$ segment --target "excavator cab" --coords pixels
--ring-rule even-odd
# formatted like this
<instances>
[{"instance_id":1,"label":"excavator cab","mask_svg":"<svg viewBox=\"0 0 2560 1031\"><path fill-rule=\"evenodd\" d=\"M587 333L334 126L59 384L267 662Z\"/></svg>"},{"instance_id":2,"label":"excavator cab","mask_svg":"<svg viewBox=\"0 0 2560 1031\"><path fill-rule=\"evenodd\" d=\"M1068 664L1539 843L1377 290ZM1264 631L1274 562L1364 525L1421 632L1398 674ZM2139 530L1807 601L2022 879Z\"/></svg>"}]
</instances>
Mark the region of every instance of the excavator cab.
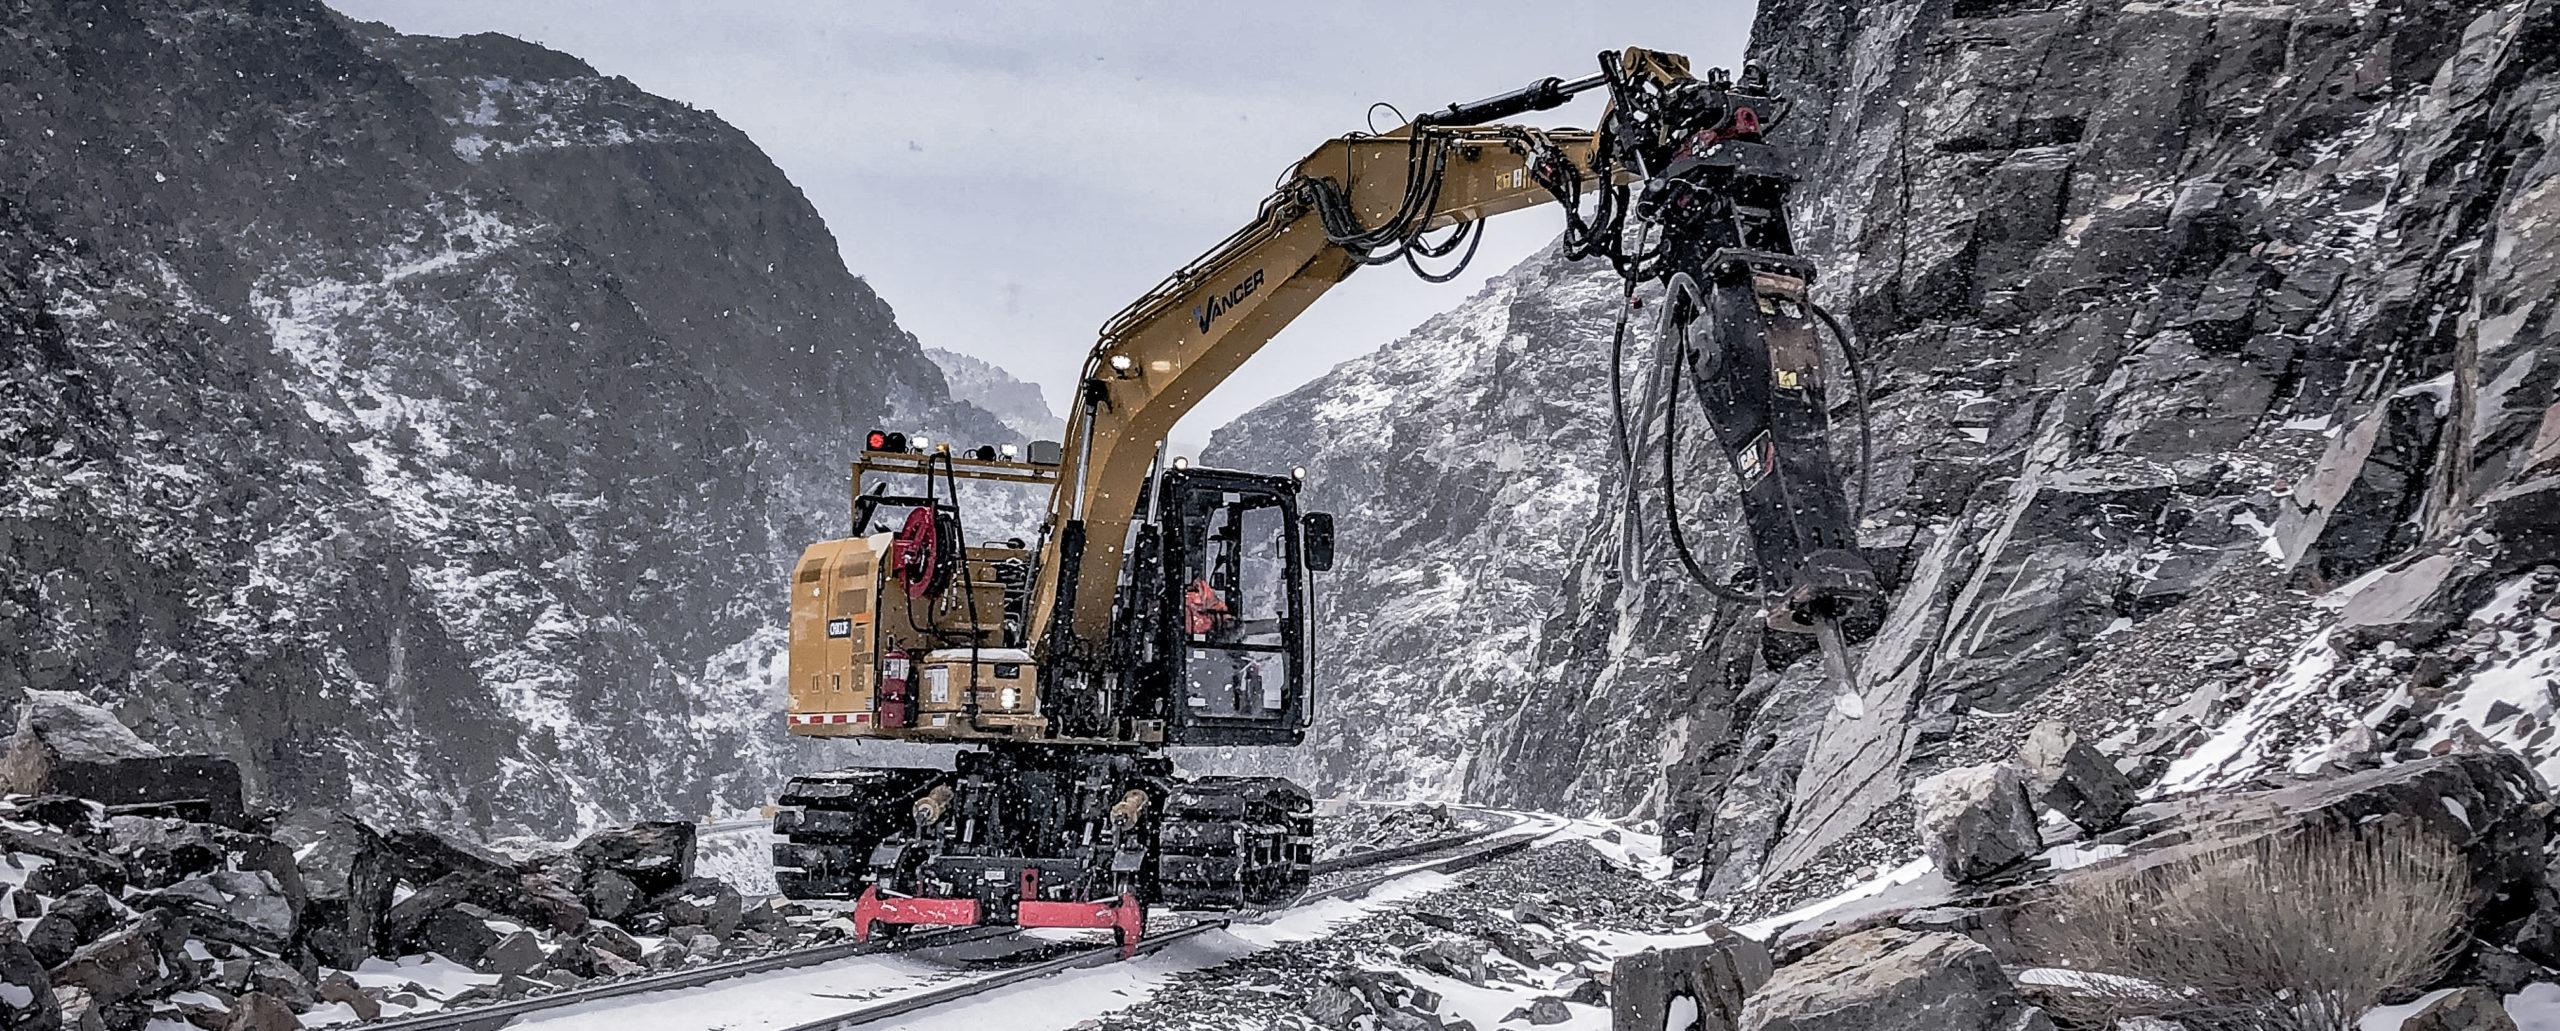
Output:
<instances>
[{"instance_id":1,"label":"excavator cab","mask_svg":"<svg viewBox=\"0 0 2560 1031\"><path fill-rule=\"evenodd\" d=\"M1131 692L1156 703L1165 718L1167 742L1179 744L1284 745L1300 742L1309 719L1307 631L1310 602L1306 532L1311 523L1329 532L1330 518L1300 513L1296 479L1221 470L1180 468L1161 472L1156 482L1156 519L1141 528L1130 587L1123 595L1122 624L1135 626L1146 641L1132 670Z\"/></svg>"}]
</instances>

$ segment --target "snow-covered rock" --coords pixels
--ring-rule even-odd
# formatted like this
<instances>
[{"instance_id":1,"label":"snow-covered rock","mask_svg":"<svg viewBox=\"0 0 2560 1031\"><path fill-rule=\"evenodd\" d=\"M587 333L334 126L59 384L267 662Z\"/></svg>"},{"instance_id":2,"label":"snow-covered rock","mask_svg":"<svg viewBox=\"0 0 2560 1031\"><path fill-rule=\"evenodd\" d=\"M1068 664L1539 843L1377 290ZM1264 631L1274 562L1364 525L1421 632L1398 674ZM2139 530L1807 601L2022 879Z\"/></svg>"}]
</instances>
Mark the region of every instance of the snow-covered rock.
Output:
<instances>
[{"instance_id":1,"label":"snow-covered rock","mask_svg":"<svg viewBox=\"0 0 2560 1031\"><path fill-rule=\"evenodd\" d=\"M1038 384L1023 381L990 362L954 351L928 347L923 353L939 367L949 384L951 396L995 415L1008 427L1025 438L1059 440L1065 421L1052 408Z\"/></svg>"},{"instance_id":2,"label":"snow-covered rock","mask_svg":"<svg viewBox=\"0 0 2560 1031\"><path fill-rule=\"evenodd\" d=\"M829 763L830 750L780 733L781 581L803 543L844 533L845 459L868 428L905 425L966 442L1015 439L993 415L950 399L946 379L857 275L802 194L735 127L555 52L501 36L409 37L339 17L316 2L199 5L150 0L94 10L19 10L0 39L0 121L0 626L0 709L28 690L74 690L100 701L158 746L236 761L258 801L354 806L379 818L552 835L642 817L737 812L763 801L789 772Z\"/></svg>"}]
</instances>

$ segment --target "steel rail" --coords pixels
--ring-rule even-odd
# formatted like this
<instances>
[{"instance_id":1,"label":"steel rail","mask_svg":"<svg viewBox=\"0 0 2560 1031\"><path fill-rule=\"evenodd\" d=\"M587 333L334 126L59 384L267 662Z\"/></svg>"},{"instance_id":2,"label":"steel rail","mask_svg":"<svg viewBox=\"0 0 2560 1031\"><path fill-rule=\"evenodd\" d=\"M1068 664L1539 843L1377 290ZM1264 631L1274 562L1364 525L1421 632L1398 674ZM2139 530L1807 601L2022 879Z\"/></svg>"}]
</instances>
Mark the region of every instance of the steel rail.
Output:
<instances>
[{"instance_id":1,"label":"steel rail","mask_svg":"<svg viewBox=\"0 0 2560 1031\"><path fill-rule=\"evenodd\" d=\"M689 989L732 978L783 969L822 964L861 955L892 953L1007 936L1015 927L983 926L934 931L919 931L868 942L844 942L608 982L495 1003L392 1018L358 1025L370 1031L483 1031L499 1027L517 1017L554 1008L638 994Z\"/></svg>"},{"instance_id":2,"label":"steel rail","mask_svg":"<svg viewBox=\"0 0 2560 1031\"><path fill-rule=\"evenodd\" d=\"M1103 965L1119 960L1119 945L1115 942L1099 944L1043 961L993 973L985 977L886 1000L843 1013L792 1026L783 1031L838 1031L913 1013L1076 968ZM1228 926L1227 919L1205 921L1159 935L1141 939L1135 951L1140 955L1150 954L1192 936Z\"/></svg>"},{"instance_id":3,"label":"steel rail","mask_svg":"<svg viewBox=\"0 0 2560 1031\"><path fill-rule=\"evenodd\" d=\"M1524 851L1549 834L1545 830L1521 834L1498 834L1484 839L1481 846L1444 859L1386 872L1370 877L1310 892L1298 900L1298 906L1317 900L1360 898L1378 886L1421 872L1455 873Z\"/></svg>"},{"instance_id":4,"label":"steel rail","mask_svg":"<svg viewBox=\"0 0 2560 1031\"><path fill-rule=\"evenodd\" d=\"M1076 968L1102 965L1117 959L1117 943L1098 943L1079 951L972 980L883 1001L787 1028L782 1031L839 1031L926 1010ZM1458 845L1480 841L1480 846L1447 858L1402 869L1303 896L1296 905L1323 899L1359 897L1381 884L1421 872L1456 872L1522 851L1548 835L1546 831L1511 835L1514 825L1486 833L1453 837ZM1359 862L1337 866L1333 870L1359 868L1449 847L1450 837L1340 859ZM1160 935L1142 939L1136 951L1143 956L1191 936L1231 925L1228 919L1211 919Z\"/></svg>"},{"instance_id":5,"label":"steel rail","mask_svg":"<svg viewBox=\"0 0 2560 1031\"><path fill-rule=\"evenodd\" d=\"M684 991L728 979L777 970L813 966L859 956L941 947L1012 935L1020 930L1004 924L930 931L918 930L871 942L843 942L574 988L500 1002L354 1024L366 1031L494 1031L520 1017L557 1008L641 994ZM1309 892L1291 905L1331 898L1357 898L1383 883L1424 871L1453 872L1523 850L1543 834L1507 836L1522 820L1515 817L1508 826L1338 857L1311 864L1311 875L1355 870L1479 842L1485 846L1438 861L1396 870L1368 879ZM789 1029L795 1031L855 1026L1117 956L1117 943L1107 943L997 975L1003 982L988 979L951 986L852 1012L856 1015L920 999L908 1008L881 1012L843 1023L843 1015ZM1194 935L1229 925L1227 919L1209 919L1165 934L1141 938L1137 952L1147 954Z\"/></svg>"}]
</instances>

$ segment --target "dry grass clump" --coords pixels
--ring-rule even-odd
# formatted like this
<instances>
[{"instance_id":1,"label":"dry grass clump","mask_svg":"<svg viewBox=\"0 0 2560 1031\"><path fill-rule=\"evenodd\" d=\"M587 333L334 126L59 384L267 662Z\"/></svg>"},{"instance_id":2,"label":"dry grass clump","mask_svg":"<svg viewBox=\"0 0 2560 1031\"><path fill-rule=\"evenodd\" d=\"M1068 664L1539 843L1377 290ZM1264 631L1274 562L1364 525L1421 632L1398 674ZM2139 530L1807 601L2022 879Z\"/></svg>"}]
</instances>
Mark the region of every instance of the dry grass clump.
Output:
<instances>
[{"instance_id":1,"label":"dry grass clump","mask_svg":"<svg viewBox=\"0 0 2560 1031\"><path fill-rule=\"evenodd\" d=\"M2047 1004L2057 1016L2085 1026L2107 1027L2132 1016L2166 1018L2200 1031L2346 1031L2390 989L2421 986L2440 974L2452 956L2470 886L2464 860L2450 845L2412 820L2395 819L2347 831L2313 830L2268 836L2250 843L2111 878L2095 877L2073 883L2021 930L2025 943L2067 971Z\"/></svg>"}]
</instances>

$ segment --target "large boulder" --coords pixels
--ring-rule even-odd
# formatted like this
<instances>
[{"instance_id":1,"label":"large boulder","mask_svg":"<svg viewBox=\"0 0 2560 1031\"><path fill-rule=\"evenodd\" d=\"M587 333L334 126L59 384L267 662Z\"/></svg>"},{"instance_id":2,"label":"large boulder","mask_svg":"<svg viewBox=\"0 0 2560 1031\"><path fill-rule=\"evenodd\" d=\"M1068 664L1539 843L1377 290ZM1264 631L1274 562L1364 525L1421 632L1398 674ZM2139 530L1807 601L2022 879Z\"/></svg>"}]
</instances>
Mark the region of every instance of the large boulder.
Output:
<instances>
[{"instance_id":1,"label":"large boulder","mask_svg":"<svg viewBox=\"0 0 2560 1031\"><path fill-rule=\"evenodd\" d=\"M294 858L307 895L305 914L306 941L331 966L352 970L387 944L383 927L396 890L396 876L385 840L373 827L347 814L324 810L306 810L290 817L276 827L276 836L294 847Z\"/></svg>"},{"instance_id":2,"label":"large boulder","mask_svg":"<svg viewBox=\"0 0 2560 1031\"><path fill-rule=\"evenodd\" d=\"M286 1002L261 992L251 992L240 997L228 1021L221 1026L221 1031L298 1031L303 1026L294 1011Z\"/></svg>"},{"instance_id":3,"label":"large boulder","mask_svg":"<svg viewBox=\"0 0 2560 1031\"><path fill-rule=\"evenodd\" d=\"M612 953L625 959L638 961L643 955L643 947L633 936L618 926L608 923L597 923L583 936L582 941L593 948Z\"/></svg>"},{"instance_id":4,"label":"large boulder","mask_svg":"<svg viewBox=\"0 0 2560 1031\"><path fill-rule=\"evenodd\" d=\"M2014 763L2000 763L1949 770L1923 779L1913 789L1919 835L1931 859L1948 880L1960 883L1979 881L2012 867L2041 850L2035 808L2028 796L2026 774Z\"/></svg>"},{"instance_id":5,"label":"large boulder","mask_svg":"<svg viewBox=\"0 0 2560 1031\"><path fill-rule=\"evenodd\" d=\"M385 913L381 930L383 945L394 948L417 946L421 930L430 919L452 907L492 897L500 889L494 882L467 874L454 874L425 885L393 904Z\"/></svg>"},{"instance_id":6,"label":"large boulder","mask_svg":"<svg viewBox=\"0 0 2560 1031\"><path fill-rule=\"evenodd\" d=\"M2051 1031L2053 1025L2043 1012L2024 1002L1989 949L1963 935L1881 928L1844 937L1801 961L1777 970L1743 1008L1739 1031Z\"/></svg>"},{"instance_id":7,"label":"large boulder","mask_svg":"<svg viewBox=\"0 0 2560 1031\"><path fill-rule=\"evenodd\" d=\"M45 862L28 875L25 888L44 895L65 895L85 885L96 884L114 893L128 883L129 875L121 861L66 835L0 824L0 851L41 858Z\"/></svg>"},{"instance_id":8,"label":"large boulder","mask_svg":"<svg viewBox=\"0 0 2560 1031\"><path fill-rule=\"evenodd\" d=\"M573 854L591 871L612 871L629 880L644 897L657 897L692 878L695 849L695 826L682 820L639 823L633 827L599 830L578 843Z\"/></svg>"},{"instance_id":9,"label":"large boulder","mask_svg":"<svg viewBox=\"0 0 2560 1031\"><path fill-rule=\"evenodd\" d=\"M529 931L515 931L503 935L476 959L475 966L485 973L505 975L530 975L546 963L548 954L537 937Z\"/></svg>"},{"instance_id":10,"label":"large boulder","mask_svg":"<svg viewBox=\"0 0 2560 1031\"><path fill-rule=\"evenodd\" d=\"M208 823L158 816L118 815L107 820L104 838L108 851L124 864L135 887L158 889L201 874L224 869L262 871L273 877L282 891L298 907L304 900L304 890L291 847L274 838Z\"/></svg>"},{"instance_id":11,"label":"large boulder","mask_svg":"<svg viewBox=\"0 0 2560 1031\"><path fill-rule=\"evenodd\" d=\"M2479 525L2500 540L2499 560L2492 572L2501 574L2543 563L2560 562L2560 472L2506 486L2487 495L2479 501ZM2547 418L2546 426L2555 425Z\"/></svg>"},{"instance_id":12,"label":"large boulder","mask_svg":"<svg viewBox=\"0 0 2560 1031\"><path fill-rule=\"evenodd\" d=\"M134 886L152 891L224 866L226 850L212 838L210 825L145 816L116 816L107 821L106 848L124 864Z\"/></svg>"},{"instance_id":13,"label":"large boulder","mask_svg":"<svg viewBox=\"0 0 2560 1031\"><path fill-rule=\"evenodd\" d=\"M34 923L24 941L43 967L49 969L66 961L80 948L105 936L123 922L123 911L107 892L95 885L82 887L54 902L47 912Z\"/></svg>"},{"instance_id":14,"label":"large boulder","mask_svg":"<svg viewBox=\"0 0 2560 1031\"><path fill-rule=\"evenodd\" d=\"M248 827L238 767L230 760L208 755L169 755L143 741L109 711L75 692L28 690L15 735L0 758L0 787L19 794L70 794L112 806L170 806L235 829Z\"/></svg>"},{"instance_id":15,"label":"large boulder","mask_svg":"<svg viewBox=\"0 0 2560 1031\"><path fill-rule=\"evenodd\" d=\"M576 934L584 931L590 922L589 910L575 895L548 874L526 874L516 879L513 888L505 893L499 904L502 911L528 924L563 934Z\"/></svg>"},{"instance_id":16,"label":"large boulder","mask_svg":"<svg viewBox=\"0 0 2560 1031\"><path fill-rule=\"evenodd\" d=\"M2135 802L2136 790L2130 779L2102 754L2058 722L2046 722L2034 728L2020 748L2020 759L2031 779L2031 796L2036 803L2055 811L2085 832L2096 834L2115 828Z\"/></svg>"},{"instance_id":17,"label":"large boulder","mask_svg":"<svg viewBox=\"0 0 2560 1031\"><path fill-rule=\"evenodd\" d=\"M421 924L411 943L419 948L467 965L476 965L498 942L501 936L488 922L496 915L479 906L464 903L435 911Z\"/></svg>"},{"instance_id":18,"label":"large boulder","mask_svg":"<svg viewBox=\"0 0 2560 1031\"><path fill-rule=\"evenodd\" d=\"M521 871L513 859L485 846L464 840L431 828L407 827L392 831L386 842L396 872L400 879L414 885L424 885L454 874L465 874L492 880L516 877Z\"/></svg>"},{"instance_id":19,"label":"large boulder","mask_svg":"<svg viewBox=\"0 0 2560 1031\"><path fill-rule=\"evenodd\" d=\"M199 937L240 945L272 953L283 952L293 940L298 918L296 908L274 876L264 871L219 870L187 879L137 900L138 905L168 906L186 912L190 929Z\"/></svg>"},{"instance_id":20,"label":"large boulder","mask_svg":"<svg viewBox=\"0 0 2560 1031\"><path fill-rule=\"evenodd\" d=\"M360 1021L376 1020L381 1014L381 1002L344 971L332 971L315 986L315 994L318 1000L325 1003L343 1003L352 1009Z\"/></svg>"},{"instance_id":21,"label":"large boulder","mask_svg":"<svg viewBox=\"0 0 2560 1031\"><path fill-rule=\"evenodd\" d=\"M670 926L699 925L706 927L711 934L725 938L737 929L742 920L743 898L735 888L716 878L696 877L684 882L661 899L658 909Z\"/></svg>"},{"instance_id":22,"label":"large boulder","mask_svg":"<svg viewBox=\"0 0 2560 1031\"><path fill-rule=\"evenodd\" d=\"M244 987L247 991L266 994L282 1001L293 1011L298 1013L312 1008L318 1001L316 989L295 965L273 958L261 957L251 961Z\"/></svg>"},{"instance_id":23,"label":"large boulder","mask_svg":"<svg viewBox=\"0 0 2560 1031\"><path fill-rule=\"evenodd\" d=\"M1767 982L1773 972L1770 954L1758 941L1718 928L1709 930L1709 942L1663 950L1649 950L1617 959L1609 982L1614 1031L1682 1031L1673 1021L1674 1014L1694 1014L1685 1025L1701 1031L1735 1031L1747 999Z\"/></svg>"},{"instance_id":24,"label":"large boulder","mask_svg":"<svg viewBox=\"0 0 2560 1031\"><path fill-rule=\"evenodd\" d=\"M588 880L586 899L591 915L607 920L620 920L626 917L642 899L640 889L631 879L613 870L607 869L595 872Z\"/></svg>"},{"instance_id":25,"label":"large boulder","mask_svg":"<svg viewBox=\"0 0 2560 1031\"><path fill-rule=\"evenodd\" d=\"M83 989L102 1007L113 1007L125 1001L159 993L174 983L172 970L163 961L156 943L162 928L153 920L147 920L80 948L69 960L53 969L50 979L55 986L71 986Z\"/></svg>"}]
</instances>

